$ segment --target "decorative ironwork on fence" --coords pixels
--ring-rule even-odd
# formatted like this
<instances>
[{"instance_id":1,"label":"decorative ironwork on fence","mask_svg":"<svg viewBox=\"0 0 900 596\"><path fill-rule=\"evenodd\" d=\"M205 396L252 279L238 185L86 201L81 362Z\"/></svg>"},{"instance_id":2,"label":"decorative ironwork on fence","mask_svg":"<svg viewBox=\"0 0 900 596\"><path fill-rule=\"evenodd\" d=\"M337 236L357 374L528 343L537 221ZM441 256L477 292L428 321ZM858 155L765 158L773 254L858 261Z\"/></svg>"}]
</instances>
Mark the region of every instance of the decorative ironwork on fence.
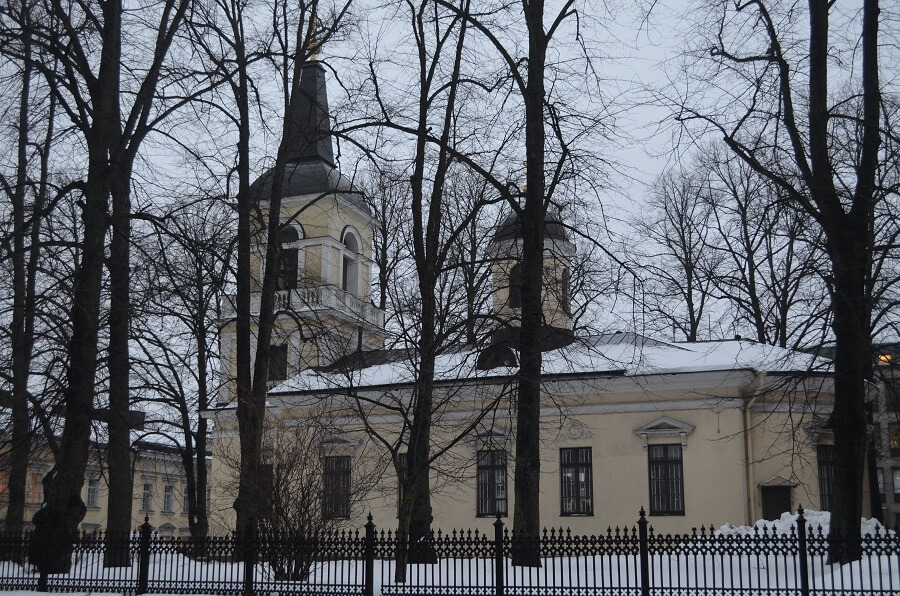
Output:
<instances>
[{"instance_id":1,"label":"decorative ironwork on fence","mask_svg":"<svg viewBox=\"0 0 900 596\"><path fill-rule=\"evenodd\" d=\"M651 529L642 509L636 526L612 529L599 536L581 536L562 529L545 530L537 540L519 541L498 517L492 535L473 531L434 532L430 540L412 546L394 531L377 531L371 518L361 530L324 532L301 536L277 532L256 533L254 527L244 536L211 537L203 540L161 537L152 533L148 522L131 536L82 535L72 544L69 574L41 575L32 563L41 551L30 535L0 535L0 588L70 592L250 594L254 593L394 595L419 594L473 595L578 594L649 596L667 594L778 594L803 596L833 594L900 594L900 539L893 531L881 530L863 537L861 560L845 565L829 565L828 553L836 538L825 535L820 528L808 528L801 508L795 525L788 534L757 528L753 533L723 534L704 527L687 534L657 534ZM539 548L541 567L514 567L510 561L514 548ZM104 568L103 556L109 548L129 549L132 566ZM400 548L417 554L409 559L430 561L408 565L399 574L393 559Z\"/></svg>"}]
</instances>

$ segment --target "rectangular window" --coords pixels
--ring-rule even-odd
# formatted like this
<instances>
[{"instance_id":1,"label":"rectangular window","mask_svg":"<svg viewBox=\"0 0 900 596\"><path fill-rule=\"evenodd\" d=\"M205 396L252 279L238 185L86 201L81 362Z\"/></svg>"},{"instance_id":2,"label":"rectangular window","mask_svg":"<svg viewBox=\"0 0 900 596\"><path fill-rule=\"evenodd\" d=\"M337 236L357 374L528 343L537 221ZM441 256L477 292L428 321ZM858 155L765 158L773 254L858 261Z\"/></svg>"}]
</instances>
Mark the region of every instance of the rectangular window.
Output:
<instances>
[{"instance_id":1,"label":"rectangular window","mask_svg":"<svg viewBox=\"0 0 900 596\"><path fill-rule=\"evenodd\" d=\"M100 481L98 476L94 475L90 475L88 479L87 485L86 506L89 508L100 508Z\"/></svg>"},{"instance_id":2,"label":"rectangular window","mask_svg":"<svg viewBox=\"0 0 900 596\"><path fill-rule=\"evenodd\" d=\"M170 484L164 484L163 507L163 512L170 513L174 512L174 486Z\"/></svg>"},{"instance_id":3,"label":"rectangular window","mask_svg":"<svg viewBox=\"0 0 900 596\"><path fill-rule=\"evenodd\" d=\"M889 437L889 442L890 454L893 456L900 456L900 423L891 423L888 425Z\"/></svg>"},{"instance_id":4,"label":"rectangular window","mask_svg":"<svg viewBox=\"0 0 900 596\"><path fill-rule=\"evenodd\" d=\"M287 379L287 374L288 346L284 344L282 345L272 345L270 348L268 376L268 381L278 381Z\"/></svg>"},{"instance_id":5,"label":"rectangular window","mask_svg":"<svg viewBox=\"0 0 900 596\"><path fill-rule=\"evenodd\" d=\"M149 482L144 482L142 488L141 511L153 511L153 484Z\"/></svg>"},{"instance_id":6,"label":"rectangular window","mask_svg":"<svg viewBox=\"0 0 900 596\"><path fill-rule=\"evenodd\" d=\"M484 450L477 453L477 516L482 517L501 515L507 515L507 453L503 450Z\"/></svg>"},{"instance_id":7,"label":"rectangular window","mask_svg":"<svg viewBox=\"0 0 900 596\"><path fill-rule=\"evenodd\" d=\"M404 483L406 482L408 471L408 452L398 453L397 470L398 468L398 518L399 516L404 496Z\"/></svg>"},{"instance_id":8,"label":"rectangular window","mask_svg":"<svg viewBox=\"0 0 900 596\"><path fill-rule=\"evenodd\" d=\"M818 467L819 477L820 505L822 511L831 511L834 481L835 465L834 445L817 445L817 452Z\"/></svg>"},{"instance_id":9,"label":"rectangular window","mask_svg":"<svg viewBox=\"0 0 900 596\"><path fill-rule=\"evenodd\" d=\"M900 503L900 468L892 468L893 499L895 503Z\"/></svg>"},{"instance_id":10,"label":"rectangular window","mask_svg":"<svg viewBox=\"0 0 900 596\"><path fill-rule=\"evenodd\" d=\"M182 514L186 514L189 513L189 497L187 487L185 484L182 505Z\"/></svg>"},{"instance_id":11,"label":"rectangular window","mask_svg":"<svg viewBox=\"0 0 900 596\"><path fill-rule=\"evenodd\" d=\"M324 496L323 511L326 519L348 519L350 515L350 502L351 456L325 456L324 461Z\"/></svg>"},{"instance_id":12,"label":"rectangular window","mask_svg":"<svg viewBox=\"0 0 900 596\"><path fill-rule=\"evenodd\" d=\"M560 448L561 484L561 515L593 515L592 468L592 448Z\"/></svg>"},{"instance_id":13,"label":"rectangular window","mask_svg":"<svg viewBox=\"0 0 900 596\"><path fill-rule=\"evenodd\" d=\"M882 448L881 423L874 423L872 431L873 435L873 439L874 447L877 452L881 452Z\"/></svg>"},{"instance_id":14,"label":"rectangular window","mask_svg":"<svg viewBox=\"0 0 900 596\"><path fill-rule=\"evenodd\" d=\"M881 502L886 503L885 485L884 470L881 468L877 468L877 480L878 490Z\"/></svg>"},{"instance_id":15,"label":"rectangular window","mask_svg":"<svg viewBox=\"0 0 900 596\"><path fill-rule=\"evenodd\" d=\"M650 515L685 515L683 472L683 457L681 444L667 444L665 445L648 445L649 457L650 507Z\"/></svg>"},{"instance_id":16,"label":"rectangular window","mask_svg":"<svg viewBox=\"0 0 900 596\"><path fill-rule=\"evenodd\" d=\"M33 472L29 476L29 480L27 488L26 502L30 504L41 504L43 501L43 495L42 474Z\"/></svg>"}]
</instances>

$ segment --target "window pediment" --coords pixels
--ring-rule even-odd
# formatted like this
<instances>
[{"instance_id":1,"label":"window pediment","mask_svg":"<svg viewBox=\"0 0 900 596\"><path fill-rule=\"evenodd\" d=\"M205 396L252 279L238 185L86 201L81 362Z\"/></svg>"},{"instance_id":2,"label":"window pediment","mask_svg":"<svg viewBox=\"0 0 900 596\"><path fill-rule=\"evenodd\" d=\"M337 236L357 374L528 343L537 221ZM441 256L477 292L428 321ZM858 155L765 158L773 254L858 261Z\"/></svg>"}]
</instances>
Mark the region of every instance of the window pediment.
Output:
<instances>
[{"instance_id":1,"label":"window pediment","mask_svg":"<svg viewBox=\"0 0 900 596\"><path fill-rule=\"evenodd\" d=\"M779 475L777 475L765 481L758 484L759 487L794 487L798 486L798 483Z\"/></svg>"},{"instance_id":2,"label":"window pediment","mask_svg":"<svg viewBox=\"0 0 900 596\"><path fill-rule=\"evenodd\" d=\"M495 426L488 428L481 428L470 434L464 439L469 446L473 453L485 449L508 449L510 441L510 435L509 430L501 426Z\"/></svg>"},{"instance_id":3,"label":"window pediment","mask_svg":"<svg viewBox=\"0 0 900 596\"><path fill-rule=\"evenodd\" d=\"M678 437L684 450L687 446L687 436L693 432L695 426L685 423L669 417L663 416L634 429L634 433L641 438L643 445L643 449L647 451L649 438L654 437Z\"/></svg>"}]
</instances>

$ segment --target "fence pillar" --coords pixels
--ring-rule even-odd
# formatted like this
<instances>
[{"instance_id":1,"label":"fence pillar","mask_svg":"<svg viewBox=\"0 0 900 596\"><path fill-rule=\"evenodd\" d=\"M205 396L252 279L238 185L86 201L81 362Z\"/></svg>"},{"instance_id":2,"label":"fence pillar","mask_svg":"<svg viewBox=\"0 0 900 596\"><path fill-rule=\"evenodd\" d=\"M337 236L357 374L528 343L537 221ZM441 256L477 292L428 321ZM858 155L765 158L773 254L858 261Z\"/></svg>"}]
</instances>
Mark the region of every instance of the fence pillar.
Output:
<instances>
[{"instance_id":1,"label":"fence pillar","mask_svg":"<svg viewBox=\"0 0 900 596\"><path fill-rule=\"evenodd\" d=\"M244 534L244 571L243 592L244 596L253 596L254 571L256 560L257 527L255 518L251 518Z\"/></svg>"},{"instance_id":2,"label":"fence pillar","mask_svg":"<svg viewBox=\"0 0 900 596\"><path fill-rule=\"evenodd\" d=\"M138 582L136 594L144 594L148 591L149 571L150 547L152 528L149 522L149 517L145 515L145 521L139 528L139 553Z\"/></svg>"},{"instance_id":3,"label":"fence pillar","mask_svg":"<svg viewBox=\"0 0 900 596\"><path fill-rule=\"evenodd\" d=\"M504 596L505 592L505 568L503 536L504 525L499 512L497 518L493 525L495 530L494 543L495 573L495 596Z\"/></svg>"},{"instance_id":4,"label":"fence pillar","mask_svg":"<svg viewBox=\"0 0 900 596\"><path fill-rule=\"evenodd\" d=\"M371 512L367 516L367 522L364 527L365 531L364 562L364 583L363 596L373 596L374 592L374 567L375 545L375 526Z\"/></svg>"},{"instance_id":5,"label":"fence pillar","mask_svg":"<svg viewBox=\"0 0 900 596\"><path fill-rule=\"evenodd\" d=\"M801 596L809 596L810 592L808 562L807 534L807 522L803 514L804 511L802 506L798 506L797 530L800 584L800 590Z\"/></svg>"},{"instance_id":6,"label":"fence pillar","mask_svg":"<svg viewBox=\"0 0 900 596\"><path fill-rule=\"evenodd\" d=\"M648 523L645 515L645 511L642 506L639 513L638 527L639 541L640 572L641 596L650 596L649 558Z\"/></svg>"}]
</instances>

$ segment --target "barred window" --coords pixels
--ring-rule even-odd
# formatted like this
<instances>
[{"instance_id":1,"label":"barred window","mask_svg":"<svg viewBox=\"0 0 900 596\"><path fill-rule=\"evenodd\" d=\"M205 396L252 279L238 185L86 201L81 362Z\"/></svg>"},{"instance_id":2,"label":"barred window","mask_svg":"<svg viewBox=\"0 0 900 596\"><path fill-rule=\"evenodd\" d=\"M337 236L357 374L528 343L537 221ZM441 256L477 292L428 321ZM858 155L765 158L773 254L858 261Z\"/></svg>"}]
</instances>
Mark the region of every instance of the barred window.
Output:
<instances>
[{"instance_id":1,"label":"barred window","mask_svg":"<svg viewBox=\"0 0 900 596\"><path fill-rule=\"evenodd\" d=\"M561 515L593 515L592 470L592 448L560 448L561 484Z\"/></svg>"},{"instance_id":2,"label":"barred window","mask_svg":"<svg viewBox=\"0 0 900 596\"><path fill-rule=\"evenodd\" d=\"M684 515L685 511L684 494L682 446L678 444L648 445L649 459L650 503L650 515Z\"/></svg>"},{"instance_id":3,"label":"barred window","mask_svg":"<svg viewBox=\"0 0 900 596\"><path fill-rule=\"evenodd\" d=\"M483 517L507 514L507 453L503 450L484 450L477 453L477 516Z\"/></svg>"},{"instance_id":4,"label":"barred window","mask_svg":"<svg viewBox=\"0 0 900 596\"><path fill-rule=\"evenodd\" d=\"M824 511L830 511L833 503L833 494L835 467L835 454L833 445L817 445L817 452L818 468L819 476L820 508Z\"/></svg>"},{"instance_id":5,"label":"barred window","mask_svg":"<svg viewBox=\"0 0 900 596\"><path fill-rule=\"evenodd\" d=\"M326 519L348 519L350 515L350 486L351 458L347 456L325 456L324 461L324 496L323 511Z\"/></svg>"}]
</instances>

